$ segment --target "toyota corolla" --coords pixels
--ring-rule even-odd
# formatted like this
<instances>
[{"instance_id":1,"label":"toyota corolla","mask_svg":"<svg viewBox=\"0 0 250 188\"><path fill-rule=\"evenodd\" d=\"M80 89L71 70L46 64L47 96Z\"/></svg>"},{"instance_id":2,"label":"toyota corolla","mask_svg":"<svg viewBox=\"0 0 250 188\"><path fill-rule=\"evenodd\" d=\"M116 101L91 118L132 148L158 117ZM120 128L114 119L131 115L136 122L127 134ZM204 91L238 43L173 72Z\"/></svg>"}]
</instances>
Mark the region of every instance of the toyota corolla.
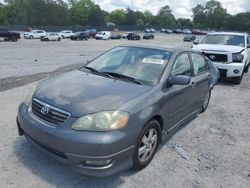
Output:
<instances>
[{"instance_id":1,"label":"toyota corolla","mask_svg":"<svg viewBox=\"0 0 250 188\"><path fill-rule=\"evenodd\" d=\"M53 157L68 164L74 171L91 176L104 176L111 175L125 169L141 169L147 166L153 158L162 139L168 132L200 113L205 111L208 105L211 93L211 79L209 61L201 54L190 49L171 48L162 46L136 45L126 45L113 48L94 59L81 68L44 81L34 88L19 107L17 120L18 132Z\"/></svg>"}]
</instances>

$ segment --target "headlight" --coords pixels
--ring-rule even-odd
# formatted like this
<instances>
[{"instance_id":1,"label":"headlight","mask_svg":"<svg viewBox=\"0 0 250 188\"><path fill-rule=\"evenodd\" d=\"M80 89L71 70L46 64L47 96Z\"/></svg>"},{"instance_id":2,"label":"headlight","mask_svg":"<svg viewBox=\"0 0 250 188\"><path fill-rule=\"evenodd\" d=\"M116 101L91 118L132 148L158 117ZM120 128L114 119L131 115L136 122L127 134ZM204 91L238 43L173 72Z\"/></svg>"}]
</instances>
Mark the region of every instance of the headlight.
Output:
<instances>
[{"instance_id":1,"label":"headlight","mask_svg":"<svg viewBox=\"0 0 250 188\"><path fill-rule=\"evenodd\" d=\"M32 98L33 95L35 90L36 90L36 87L35 87L31 89L26 96L24 100L24 104L28 107L29 107L31 102Z\"/></svg>"},{"instance_id":2,"label":"headlight","mask_svg":"<svg viewBox=\"0 0 250 188\"><path fill-rule=\"evenodd\" d=\"M241 62L243 59L244 57L245 56L240 53L237 53L233 54L232 58L233 56L233 62Z\"/></svg>"},{"instance_id":3,"label":"headlight","mask_svg":"<svg viewBox=\"0 0 250 188\"><path fill-rule=\"evenodd\" d=\"M129 115L127 112L121 111L102 111L104 112L100 112L93 114L84 116L78 119L72 124L71 128L74 130L83 131L83 130L90 131L110 131L118 129L120 129L126 125L128 121Z\"/></svg>"}]
</instances>

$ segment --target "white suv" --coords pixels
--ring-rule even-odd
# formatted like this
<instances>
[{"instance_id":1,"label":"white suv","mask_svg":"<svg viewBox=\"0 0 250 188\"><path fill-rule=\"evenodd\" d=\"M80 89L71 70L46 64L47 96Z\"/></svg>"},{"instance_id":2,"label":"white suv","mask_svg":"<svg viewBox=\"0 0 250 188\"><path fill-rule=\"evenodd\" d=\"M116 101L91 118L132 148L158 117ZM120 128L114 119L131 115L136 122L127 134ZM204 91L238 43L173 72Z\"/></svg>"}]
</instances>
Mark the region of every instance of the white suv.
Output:
<instances>
[{"instance_id":1,"label":"white suv","mask_svg":"<svg viewBox=\"0 0 250 188\"><path fill-rule=\"evenodd\" d=\"M43 30L31 30L33 31L24 33L24 38L29 39L40 39L41 37L45 37L46 36L46 32Z\"/></svg>"},{"instance_id":2,"label":"white suv","mask_svg":"<svg viewBox=\"0 0 250 188\"><path fill-rule=\"evenodd\" d=\"M215 33L211 33L202 38L200 41L194 41L194 45L192 48L197 51L201 52L211 60L215 63L216 67L220 70L221 76L226 76L224 77L229 78L236 84L240 84L244 73L248 72L249 67L250 63L250 39L248 35L249 34L241 33L217 32Z\"/></svg>"},{"instance_id":3,"label":"white suv","mask_svg":"<svg viewBox=\"0 0 250 188\"><path fill-rule=\"evenodd\" d=\"M60 31L59 35L63 36L61 37L64 38L69 38L75 34L70 30L66 30L64 31Z\"/></svg>"}]
</instances>

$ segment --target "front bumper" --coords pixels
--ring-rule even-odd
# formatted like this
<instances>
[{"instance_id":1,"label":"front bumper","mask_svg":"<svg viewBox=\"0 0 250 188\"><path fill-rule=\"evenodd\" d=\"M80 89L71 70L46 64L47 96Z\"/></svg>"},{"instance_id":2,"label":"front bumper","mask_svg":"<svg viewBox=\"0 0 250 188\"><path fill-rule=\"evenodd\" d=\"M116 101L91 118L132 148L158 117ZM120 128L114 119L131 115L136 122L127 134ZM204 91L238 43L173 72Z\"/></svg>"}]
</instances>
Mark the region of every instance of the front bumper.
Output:
<instances>
[{"instance_id":1,"label":"front bumper","mask_svg":"<svg viewBox=\"0 0 250 188\"><path fill-rule=\"evenodd\" d=\"M218 69L221 73L221 75L227 77L227 78L234 77L240 77L243 73L244 68L244 64L242 63L229 63L231 64L220 63L214 62L214 63ZM239 71L236 71L237 70Z\"/></svg>"},{"instance_id":2,"label":"front bumper","mask_svg":"<svg viewBox=\"0 0 250 188\"><path fill-rule=\"evenodd\" d=\"M32 142L41 149L57 160L69 165L73 171L86 175L98 177L108 176L127 169L131 168L133 164L132 158L134 150L134 145L141 129L134 129L130 131L122 132L123 131L101 132L73 131L70 126L75 119L74 118L70 118L63 124L55 128L49 127L46 123L35 117L32 113L25 105L21 104L18 111L17 124L19 134L23 134ZM103 165L98 166L96 165L89 165L89 161L92 162L108 161Z\"/></svg>"}]
</instances>

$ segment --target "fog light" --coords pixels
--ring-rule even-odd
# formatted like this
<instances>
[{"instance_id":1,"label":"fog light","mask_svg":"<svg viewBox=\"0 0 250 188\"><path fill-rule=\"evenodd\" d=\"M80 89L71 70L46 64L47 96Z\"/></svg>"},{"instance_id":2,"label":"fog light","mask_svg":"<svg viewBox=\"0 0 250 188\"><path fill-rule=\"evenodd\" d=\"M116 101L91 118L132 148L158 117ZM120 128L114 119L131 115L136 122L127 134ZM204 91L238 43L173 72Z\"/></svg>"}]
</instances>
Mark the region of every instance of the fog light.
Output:
<instances>
[{"instance_id":1,"label":"fog light","mask_svg":"<svg viewBox=\"0 0 250 188\"><path fill-rule=\"evenodd\" d=\"M110 158L109 160L97 161L86 161L82 163L83 166L92 167L104 167L110 164L111 164L112 160Z\"/></svg>"},{"instance_id":2,"label":"fog light","mask_svg":"<svg viewBox=\"0 0 250 188\"><path fill-rule=\"evenodd\" d=\"M235 73L233 74L238 74L240 71L237 69L236 68L233 72Z\"/></svg>"}]
</instances>

